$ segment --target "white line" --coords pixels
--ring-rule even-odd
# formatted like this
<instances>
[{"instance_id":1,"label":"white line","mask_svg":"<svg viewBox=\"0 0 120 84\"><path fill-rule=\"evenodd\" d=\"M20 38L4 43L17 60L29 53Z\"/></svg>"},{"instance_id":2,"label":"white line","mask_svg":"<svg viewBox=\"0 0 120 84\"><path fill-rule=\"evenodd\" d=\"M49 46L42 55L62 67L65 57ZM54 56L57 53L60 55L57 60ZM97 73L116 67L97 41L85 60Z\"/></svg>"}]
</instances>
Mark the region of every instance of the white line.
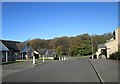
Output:
<instances>
[{"instance_id":1,"label":"white line","mask_svg":"<svg viewBox=\"0 0 120 84\"><path fill-rule=\"evenodd\" d=\"M98 71L95 66L94 66L90 60L88 60L92 66L94 70L95 71L97 76L98 76L99 79L101 84L104 84L104 82L102 78L98 72Z\"/></svg>"}]
</instances>

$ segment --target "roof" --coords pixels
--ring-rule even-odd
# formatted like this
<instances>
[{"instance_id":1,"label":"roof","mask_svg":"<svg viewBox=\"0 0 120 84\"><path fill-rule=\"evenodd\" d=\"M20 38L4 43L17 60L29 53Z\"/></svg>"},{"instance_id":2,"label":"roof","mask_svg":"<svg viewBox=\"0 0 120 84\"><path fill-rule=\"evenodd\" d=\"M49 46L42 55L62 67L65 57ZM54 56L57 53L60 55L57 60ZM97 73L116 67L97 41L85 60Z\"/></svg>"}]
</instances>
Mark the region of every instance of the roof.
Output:
<instances>
[{"instance_id":1,"label":"roof","mask_svg":"<svg viewBox=\"0 0 120 84\"><path fill-rule=\"evenodd\" d=\"M46 49L38 49L36 50L40 53L38 54L44 55L46 51Z\"/></svg>"},{"instance_id":2,"label":"roof","mask_svg":"<svg viewBox=\"0 0 120 84\"><path fill-rule=\"evenodd\" d=\"M16 43L17 47L18 47L19 51L23 51L21 50L29 43L27 42L22 42L20 43Z\"/></svg>"},{"instance_id":3,"label":"roof","mask_svg":"<svg viewBox=\"0 0 120 84\"><path fill-rule=\"evenodd\" d=\"M2 39L2 43L10 50L12 50L18 52L19 50L16 44L17 43L21 43L17 41L15 41L3 40Z\"/></svg>"},{"instance_id":4,"label":"roof","mask_svg":"<svg viewBox=\"0 0 120 84\"><path fill-rule=\"evenodd\" d=\"M48 50L44 49L38 49L36 50L40 53L39 54L47 56L53 56L53 55L55 52L55 50L53 49Z\"/></svg>"},{"instance_id":5,"label":"roof","mask_svg":"<svg viewBox=\"0 0 120 84\"><path fill-rule=\"evenodd\" d=\"M52 55L56 52L55 51L54 49L49 49L51 50L46 50L45 55L48 56L54 56Z\"/></svg>"},{"instance_id":6,"label":"roof","mask_svg":"<svg viewBox=\"0 0 120 84\"><path fill-rule=\"evenodd\" d=\"M98 48L105 48L105 45L103 44L98 44Z\"/></svg>"},{"instance_id":7,"label":"roof","mask_svg":"<svg viewBox=\"0 0 120 84\"><path fill-rule=\"evenodd\" d=\"M0 51L9 51L9 50L0 40Z\"/></svg>"},{"instance_id":8,"label":"roof","mask_svg":"<svg viewBox=\"0 0 120 84\"><path fill-rule=\"evenodd\" d=\"M49 54L54 54L55 52L55 50L53 49L51 49L49 50L48 51Z\"/></svg>"}]
</instances>

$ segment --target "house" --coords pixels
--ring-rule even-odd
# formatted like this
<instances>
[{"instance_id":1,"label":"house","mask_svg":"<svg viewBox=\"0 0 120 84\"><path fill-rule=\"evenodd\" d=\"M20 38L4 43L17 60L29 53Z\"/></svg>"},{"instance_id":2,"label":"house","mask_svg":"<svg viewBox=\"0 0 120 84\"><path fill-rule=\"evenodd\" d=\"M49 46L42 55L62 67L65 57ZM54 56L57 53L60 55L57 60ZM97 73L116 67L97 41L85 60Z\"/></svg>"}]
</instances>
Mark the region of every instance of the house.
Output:
<instances>
[{"instance_id":1,"label":"house","mask_svg":"<svg viewBox=\"0 0 120 84\"><path fill-rule=\"evenodd\" d=\"M98 52L96 52L96 57L93 57L98 59L102 58L106 58L106 53L107 55L106 51L106 47L105 44L98 44Z\"/></svg>"},{"instance_id":2,"label":"house","mask_svg":"<svg viewBox=\"0 0 120 84\"><path fill-rule=\"evenodd\" d=\"M0 54L2 57L1 56L2 59L0 60L8 62L8 54L9 50L0 40Z\"/></svg>"},{"instance_id":3,"label":"house","mask_svg":"<svg viewBox=\"0 0 120 84\"><path fill-rule=\"evenodd\" d=\"M54 49L48 49L50 50L44 49L37 49L37 50L40 55L40 56L44 56L49 59L55 59L53 58L57 55L56 54Z\"/></svg>"},{"instance_id":4,"label":"house","mask_svg":"<svg viewBox=\"0 0 120 84\"><path fill-rule=\"evenodd\" d=\"M19 50L19 58L22 59L27 59L32 58L32 57L34 53L34 49L30 46L29 42L22 42L20 43L16 43L17 46Z\"/></svg>"},{"instance_id":5,"label":"house","mask_svg":"<svg viewBox=\"0 0 120 84\"><path fill-rule=\"evenodd\" d=\"M106 43L105 44L105 45L107 49L106 48L107 54L107 58L109 58L111 54L117 52L118 51L118 47L120 44L120 28L117 28L113 33L113 39L112 37L109 41L108 39Z\"/></svg>"},{"instance_id":6,"label":"house","mask_svg":"<svg viewBox=\"0 0 120 84\"><path fill-rule=\"evenodd\" d=\"M55 49L50 49L45 51L45 56L49 59L54 59L54 57L56 57Z\"/></svg>"},{"instance_id":7,"label":"house","mask_svg":"<svg viewBox=\"0 0 120 84\"><path fill-rule=\"evenodd\" d=\"M120 44L120 28L117 28L113 33L113 37L109 40L107 40L105 44L99 44L98 47L98 52L96 52L97 58L101 58L100 57L102 58L103 56L103 58L107 57L105 58L110 58L110 55L116 52L118 52L119 48L118 48ZM102 55L102 57L100 56Z\"/></svg>"},{"instance_id":8,"label":"house","mask_svg":"<svg viewBox=\"0 0 120 84\"><path fill-rule=\"evenodd\" d=\"M1 47L0 52L2 56L2 60L3 62L14 61L18 59L27 59L32 58L34 54L40 54L38 53L30 46L29 42L22 42L14 41L4 40L0 40L0 45Z\"/></svg>"},{"instance_id":9,"label":"house","mask_svg":"<svg viewBox=\"0 0 120 84\"><path fill-rule=\"evenodd\" d=\"M40 55L41 56L45 54L46 50L47 49L37 49L37 50Z\"/></svg>"},{"instance_id":10,"label":"house","mask_svg":"<svg viewBox=\"0 0 120 84\"><path fill-rule=\"evenodd\" d=\"M1 50L2 54L2 59L3 63L5 60L6 62L9 61L15 61L16 60L16 56L19 54L17 54L19 51L17 46L16 43L21 43L17 41L1 40L1 44L2 48ZM5 55L5 53L6 53L6 54Z\"/></svg>"},{"instance_id":11,"label":"house","mask_svg":"<svg viewBox=\"0 0 120 84\"><path fill-rule=\"evenodd\" d=\"M34 49L34 53L35 59L41 58L40 57L40 55L38 51Z\"/></svg>"}]
</instances>

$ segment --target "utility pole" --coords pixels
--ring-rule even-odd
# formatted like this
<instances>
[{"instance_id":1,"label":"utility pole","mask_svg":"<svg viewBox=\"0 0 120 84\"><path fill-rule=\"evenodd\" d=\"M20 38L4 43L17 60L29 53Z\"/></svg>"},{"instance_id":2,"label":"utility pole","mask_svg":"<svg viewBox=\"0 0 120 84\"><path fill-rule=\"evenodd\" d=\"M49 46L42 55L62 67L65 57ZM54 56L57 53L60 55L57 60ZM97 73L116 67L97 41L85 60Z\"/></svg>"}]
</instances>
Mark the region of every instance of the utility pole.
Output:
<instances>
[{"instance_id":1,"label":"utility pole","mask_svg":"<svg viewBox=\"0 0 120 84\"><path fill-rule=\"evenodd\" d=\"M93 58L93 39L91 35L91 40L92 52L92 60Z\"/></svg>"}]
</instances>

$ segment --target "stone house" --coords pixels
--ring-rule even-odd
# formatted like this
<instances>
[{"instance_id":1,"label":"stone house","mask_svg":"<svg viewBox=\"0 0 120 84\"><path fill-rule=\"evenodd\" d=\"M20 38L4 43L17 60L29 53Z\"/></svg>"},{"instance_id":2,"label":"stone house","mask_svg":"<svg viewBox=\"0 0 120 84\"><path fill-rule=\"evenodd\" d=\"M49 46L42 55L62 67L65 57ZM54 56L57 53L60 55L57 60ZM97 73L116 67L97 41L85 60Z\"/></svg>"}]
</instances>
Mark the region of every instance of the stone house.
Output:
<instances>
[{"instance_id":1,"label":"stone house","mask_svg":"<svg viewBox=\"0 0 120 84\"><path fill-rule=\"evenodd\" d=\"M113 32L113 37L109 40L107 40L105 44L99 44L98 47L98 52L96 52L97 58L101 58L100 57L101 54L105 56L106 58L110 58L110 55L116 52L118 52L120 43L120 28L118 28L114 31Z\"/></svg>"},{"instance_id":2,"label":"stone house","mask_svg":"<svg viewBox=\"0 0 120 84\"><path fill-rule=\"evenodd\" d=\"M117 28L113 33L113 39L112 37L109 41L108 39L106 43L105 43L107 54L107 58L109 58L112 53L118 52L118 47L120 44L120 28Z\"/></svg>"}]
</instances>

